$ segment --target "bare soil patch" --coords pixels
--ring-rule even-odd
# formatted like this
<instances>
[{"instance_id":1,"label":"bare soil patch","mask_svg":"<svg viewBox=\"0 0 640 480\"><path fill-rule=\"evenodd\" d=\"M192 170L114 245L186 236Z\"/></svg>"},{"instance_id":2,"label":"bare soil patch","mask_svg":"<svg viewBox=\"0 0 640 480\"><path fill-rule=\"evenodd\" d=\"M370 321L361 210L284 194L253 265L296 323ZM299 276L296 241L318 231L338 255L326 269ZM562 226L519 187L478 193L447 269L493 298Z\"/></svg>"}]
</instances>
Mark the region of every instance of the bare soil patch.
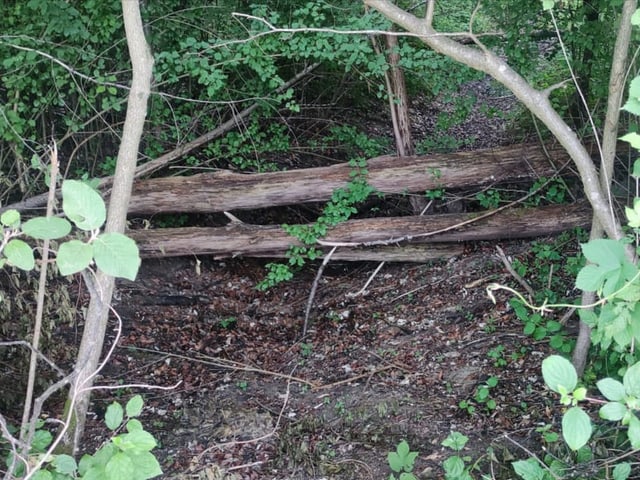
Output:
<instances>
[{"instance_id":1,"label":"bare soil patch","mask_svg":"<svg viewBox=\"0 0 640 480\"><path fill-rule=\"evenodd\" d=\"M546 345L522 334L522 326L505 302L491 303L484 290L489 282L514 283L490 244L478 244L457 258L428 265L384 265L362 295L357 295L377 264L331 264L322 278L314 305L312 326L306 338L301 338L304 313L315 271L308 270L291 282L263 294L254 288L264 272L259 261L242 260L220 262L183 259L145 261L139 281L120 284L117 308L124 320L124 332L104 378L121 382L169 385L181 382L173 392L146 392L145 426L161 440L158 455L168 478L287 479L325 479L388 478L387 454L404 438L420 454L415 470L419 478L442 478L440 464L449 454L439 444L453 429L471 437L467 454L480 459L479 469L499 474L503 462L527 455L508 439L538 442L535 425L554 420L538 373L541 359L548 353ZM474 391L491 375L500 380L490 394L498 406L492 411L473 401ZM112 397L98 391L93 403L96 417L89 424L94 441L106 434L99 418ZM502 245L506 253L527 262L527 243L514 242ZM486 353L500 345L506 364L499 366ZM461 400L469 400L476 410L472 415L458 406ZM134 392L123 388L122 399ZM493 457L486 452L493 445Z\"/></svg>"}]
</instances>

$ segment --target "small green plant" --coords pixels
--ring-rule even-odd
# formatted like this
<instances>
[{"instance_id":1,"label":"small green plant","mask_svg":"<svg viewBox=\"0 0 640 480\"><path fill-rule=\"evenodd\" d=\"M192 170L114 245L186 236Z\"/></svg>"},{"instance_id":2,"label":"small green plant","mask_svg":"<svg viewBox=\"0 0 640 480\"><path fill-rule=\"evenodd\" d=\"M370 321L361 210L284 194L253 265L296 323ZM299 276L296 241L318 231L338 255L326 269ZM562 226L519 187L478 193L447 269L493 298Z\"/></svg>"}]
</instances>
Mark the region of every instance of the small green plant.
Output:
<instances>
[{"instance_id":1,"label":"small green plant","mask_svg":"<svg viewBox=\"0 0 640 480\"><path fill-rule=\"evenodd\" d=\"M470 457L463 457L459 454L465 447L469 439L468 437L458 432L453 431L440 443L445 447L452 449L456 454L449 457L443 462L443 468L445 472L445 480L472 480L470 473L470 468L466 463L470 461Z\"/></svg>"},{"instance_id":2,"label":"small green plant","mask_svg":"<svg viewBox=\"0 0 640 480\"><path fill-rule=\"evenodd\" d=\"M481 407L488 411L493 411L497 406L496 401L491 396L491 390L497 386L499 381L497 377L491 376L482 384L476 388L472 400L467 399L460 401L458 405L460 409L464 410L469 414L475 413L477 407Z\"/></svg>"},{"instance_id":3,"label":"small green plant","mask_svg":"<svg viewBox=\"0 0 640 480\"><path fill-rule=\"evenodd\" d=\"M487 352L487 356L493 360L495 367L503 367L507 366L507 361L504 354L505 350L505 346L501 344L491 349Z\"/></svg>"},{"instance_id":4,"label":"small green plant","mask_svg":"<svg viewBox=\"0 0 640 480\"><path fill-rule=\"evenodd\" d=\"M388 463L390 468L394 473L390 474L389 480L417 480L413 472L414 464L419 452L411 451L407 442L404 440L397 445L395 452L389 452L387 456Z\"/></svg>"},{"instance_id":5,"label":"small green plant","mask_svg":"<svg viewBox=\"0 0 640 480\"><path fill-rule=\"evenodd\" d=\"M219 325L224 329L228 329L236 325L237 321L236 317L231 316L220 320Z\"/></svg>"},{"instance_id":6,"label":"small green plant","mask_svg":"<svg viewBox=\"0 0 640 480\"><path fill-rule=\"evenodd\" d=\"M495 189L489 189L482 192L478 192L475 196L475 198L483 208L490 209L494 209L498 207L502 201L502 197L499 191Z\"/></svg>"},{"instance_id":7,"label":"small green plant","mask_svg":"<svg viewBox=\"0 0 640 480\"><path fill-rule=\"evenodd\" d=\"M125 478L136 480L143 480L156 477L162 473L159 463L151 451L157 446L157 442L149 432L145 431L140 421L135 418L141 414L144 402L139 394L129 400L124 408L117 402L112 403L106 410L104 421L108 429L115 433L113 437L92 455L85 454L77 464L72 456L64 454L54 454L48 451L53 438L49 432L40 428L36 431L35 440L32 445L32 456L29 461L42 465L32 478L39 480L55 479L60 480L82 479L101 480L119 480ZM26 473L24 463L16 462L15 478L21 477ZM10 466L14 459L10 453L6 463Z\"/></svg>"},{"instance_id":8,"label":"small green plant","mask_svg":"<svg viewBox=\"0 0 640 480\"><path fill-rule=\"evenodd\" d=\"M306 358L310 356L312 352L313 348L313 344L312 343L308 343L302 342L304 343L300 343L300 352L303 357Z\"/></svg>"},{"instance_id":9,"label":"small green plant","mask_svg":"<svg viewBox=\"0 0 640 480\"><path fill-rule=\"evenodd\" d=\"M245 392L248 390L248 382L246 381L237 381L236 384L237 388Z\"/></svg>"}]
</instances>

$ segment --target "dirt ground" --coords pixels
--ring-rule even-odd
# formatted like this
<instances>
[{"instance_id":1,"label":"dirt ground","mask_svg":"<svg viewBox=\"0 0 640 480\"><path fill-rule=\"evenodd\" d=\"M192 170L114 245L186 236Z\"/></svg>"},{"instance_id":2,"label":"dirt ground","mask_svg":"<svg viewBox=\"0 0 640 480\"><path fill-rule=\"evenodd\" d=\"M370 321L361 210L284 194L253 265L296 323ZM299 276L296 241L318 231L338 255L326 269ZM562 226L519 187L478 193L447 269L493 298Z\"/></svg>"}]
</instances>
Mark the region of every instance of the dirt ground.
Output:
<instances>
[{"instance_id":1,"label":"dirt ground","mask_svg":"<svg viewBox=\"0 0 640 480\"><path fill-rule=\"evenodd\" d=\"M542 387L539 366L549 347L526 336L503 294L495 306L484 291L490 281L515 285L491 244L468 246L464 255L428 265L384 264L363 293L362 289L378 264L331 264L324 272L314 302L308 335L301 338L305 311L315 273L311 268L292 281L263 294L254 288L264 273L260 262L249 260L224 261L181 259L144 261L139 281L119 284L117 307L125 328L103 380L116 379L125 384L179 385L170 391L145 391L146 407L143 423L161 442L156 452L167 478L238 479L380 479L390 477L387 455L404 438L419 455L414 471L419 478L443 478L440 465L452 453L439 444L454 430L471 437L465 453L478 462L478 470L500 477L502 467L514 459L528 457L521 446L540 443L535 427L554 419L554 400ZM99 390L94 398L95 417L89 421L89 435L105 435L100 419L112 397ZM489 396L497 402L494 410L472 399L476 391L491 375L499 379ZM514 242L501 244L507 255L527 262L528 243ZM119 393L123 400L140 389L123 388ZM471 414L458 405L466 399L476 410ZM498 347L501 362L487 355Z\"/></svg>"}]
</instances>

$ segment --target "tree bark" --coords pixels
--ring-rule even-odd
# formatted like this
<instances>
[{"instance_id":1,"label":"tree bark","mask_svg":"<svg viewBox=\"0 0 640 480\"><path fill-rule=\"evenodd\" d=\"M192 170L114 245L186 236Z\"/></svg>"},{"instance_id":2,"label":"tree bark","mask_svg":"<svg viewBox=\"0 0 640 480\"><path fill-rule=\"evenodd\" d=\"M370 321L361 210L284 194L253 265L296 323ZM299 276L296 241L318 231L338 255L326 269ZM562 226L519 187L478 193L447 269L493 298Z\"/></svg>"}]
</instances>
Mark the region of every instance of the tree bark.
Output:
<instances>
[{"instance_id":1,"label":"tree bark","mask_svg":"<svg viewBox=\"0 0 640 480\"><path fill-rule=\"evenodd\" d=\"M129 210L129 214L150 214L180 212L204 213L259 208L328 200L336 188L343 187L350 179L352 168L347 163L327 167L255 174L239 174L224 170L216 173L207 173L186 177L168 177L137 182L134 187ZM458 188L474 185L494 184L507 181L514 182L553 175L570 160L562 148L549 146L546 150L537 144L527 144L514 146L446 154L400 158L393 156L381 156L368 161L367 182L379 192L400 194L438 188Z\"/></svg>"},{"instance_id":2,"label":"tree bark","mask_svg":"<svg viewBox=\"0 0 640 480\"><path fill-rule=\"evenodd\" d=\"M477 46L465 46L436 31L432 25L434 0L429 1L426 18L419 18L403 10L387 0L364 0L365 4L375 9L392 21L412 33L420 35L421 40L434 50L474 69L488 74L511 91L550 131L568 152L578 170L587 196L599 221L610 238L619 239L623 237L621 225L611 213L610 205L605 194L601 188L596 167L582 142L555 110L548 98L549 91L540 91L531 86L527 81L498 56L484 47L474 35L469 33Z\"/></svg>"},{"instance_id":3,"label":"tree bark","mask_svg":"<svg viewBox=\"0 0 640 480\"><path fill-rule=\"evenodd\" d=\"M121 143L119 149L112 193L109 204L105 232L124 232L128 207L138 154L139 146L147 111L147 102L150 92L153 64L153 57L145 39L138 1L122 0L123 18L128 46L133 69L131 89L129 93L126 114ZM64 448L76 454L82 438L90 396L90 388L93 384L95 372L98 367L103 346L111 300L114 287L114 278L99 271L95 275L82 338L74 371L76 389L72 388L68 402L74 404L71 427L61 442Z\"/></svg>"},{"instance_id":4,"label":"tree bark","mask_svg":"<svg viewBox=\"0 0 640 480\"><path fill-rule=\"evenodd\" d=\"M536 208L507 209L481 219L479 213L399 217L351 220L340 224L329 231L323 242L345 244L333 254L332 259L351 260L377 260L417 262L459 254L461 248L427 246L423 244L535 237L558 233L572 228L588 226L591 219L591 212L588 202L584 201L571 205L555 205ZM131 231L127 233L138 243L142 257L163 257L193 255L211 255L217 258L241 256L266 257L284 257L290 245L303 245L295 238L290 236L279 226L252 225L240 222L233 222L224 227L212 228L189 227ZM464 227L452 228L466 221ZM317 245L326 252L330 249ZM355 248L357 244L368 248ZM436 231L443 232L432 235Z\"/></svg>"},{"instance_id":5,"label":"tree bark","mask_svg":"<svg viewBox=\"0 0 640 480\"><path fill-rule=\"evenodd\" d=\"M626 73L629 47L631 36L631 18L637 7L637 0L626 0L623 5L613 56L609 82L609 93L605 118L601 151L601 162L600 179L601 187L609 199L609 205L613 205L610 190L614 169L620 111L624 94ZM572 358L572 362L579 375L583 375L586 364L590 345L591 328L584 322L580 320L580 328ZM602 238L604 231L598 219L594 214L591 227L590 240ZM588 305L594 302L596 295L592 292L584 292L582 296L582 305Z\"/></svg>"}]
</instances>

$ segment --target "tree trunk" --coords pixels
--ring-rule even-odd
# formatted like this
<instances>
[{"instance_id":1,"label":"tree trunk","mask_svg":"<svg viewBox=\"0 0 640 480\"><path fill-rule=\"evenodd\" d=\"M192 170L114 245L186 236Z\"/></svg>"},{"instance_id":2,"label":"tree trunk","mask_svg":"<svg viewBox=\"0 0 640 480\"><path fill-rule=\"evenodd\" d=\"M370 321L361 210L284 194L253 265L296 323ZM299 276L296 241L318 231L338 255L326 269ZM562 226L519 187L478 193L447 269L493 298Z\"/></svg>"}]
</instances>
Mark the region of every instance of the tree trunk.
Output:
<instances>
[{"instance_id":1,"label":"tree trunk","mask_svg":"<svg viewBox=\"0 0 640 480\"><path fill-rule=\"evenodd\" d=\"M147 111L147 102L150 91L153 65L153 58L148 45L145 39L138 1L122 0L123 18L128 46L133 69L132 83L128 98L127 109L107 217L105 232L124 232L128 207L138 154L139 145L142 134ZM75 388L71 389L68 404L73 406L71 426L62 440L63 448L74 453L78 450L83 433L90 397L90 388L93 384L99 363L103 345L115 279L98 270L95 276L81 342L75 367Z\"/></svg>"},{"instance_id":2,"label":"tree trunk","mask_svg":"<svg viewBox=\"0 0 640 480\"><path fill-rule=\"evenodd\" d=\"M336 188L343 187L350 179L352 168L347 163L327 167L255 174L239 174L224 170L214 173L207 173L186 177L169 177L136 182L129 207L129 214L150 214L180 212L204 213L270 207L328 200ZM438 188L459 188L471 185L491 185L506 181L515 182L554 175L569 159L562 148L550 146L546 149L536 144L513 146L445 154L400 158L392 156L377 157L368 161L367 182L379 192L400 194Z\"/></svg>"},{"instance_id":3,"label":"tree trunk","mask_svg":"<svg viewBox=\"0 0 640 480\"><path fill-rule=\"evenodd\" d=\"M336 243L344 245L333 254L332 259L351 260L379 260L417 262L459 254L462 248L425 246L421 244L535 237L557 233L580 226L586 227L592 218L588 202L584 201L571 205L557 205L526 209L507 209L483 218L480 213L399 217L352 220L340 224L330 230L321 242L331 244ZM303 245L295 238L287 234L280 226L264 225L253 225L240 222L233 222L224 227L212 228L197 227L149 230L137 230L127 233L138 243L142 257L162 257L192 255L211 255L217 258L241 256L266 257L284 257L290 245Z\"/></svg>"}]
</instances>

